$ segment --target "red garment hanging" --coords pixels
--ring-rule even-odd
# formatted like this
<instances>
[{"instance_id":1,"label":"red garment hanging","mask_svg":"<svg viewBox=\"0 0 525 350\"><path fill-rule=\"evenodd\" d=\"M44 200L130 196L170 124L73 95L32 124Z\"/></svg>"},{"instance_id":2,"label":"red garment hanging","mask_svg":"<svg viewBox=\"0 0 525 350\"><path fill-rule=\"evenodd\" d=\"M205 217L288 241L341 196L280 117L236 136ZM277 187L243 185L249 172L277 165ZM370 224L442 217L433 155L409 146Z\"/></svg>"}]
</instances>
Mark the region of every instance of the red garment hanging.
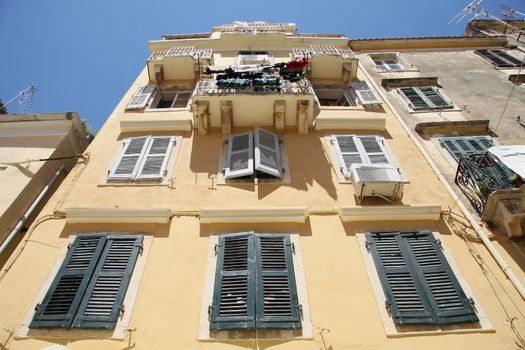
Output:
<instances>
[{"instance_id":1,"label":"red garment hanging","mask_svg":"<svg viewBox=\"0 0 525 350\"><path fill-rule=\"evenodd\" d=\"M305 68L307 64L307 60L306 57L303 57L303 58L290 61L286 63L286 68L291 69L301 69Z\"/></svg>"}]
</instances>

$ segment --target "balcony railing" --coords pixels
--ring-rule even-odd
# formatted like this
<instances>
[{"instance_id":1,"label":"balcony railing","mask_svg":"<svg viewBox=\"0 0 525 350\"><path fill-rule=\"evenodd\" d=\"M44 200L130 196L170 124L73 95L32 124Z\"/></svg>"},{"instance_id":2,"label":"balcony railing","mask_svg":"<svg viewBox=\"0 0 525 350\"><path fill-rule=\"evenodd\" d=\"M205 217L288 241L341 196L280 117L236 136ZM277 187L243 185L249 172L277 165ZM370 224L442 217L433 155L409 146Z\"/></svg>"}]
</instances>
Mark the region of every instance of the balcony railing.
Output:
<instances>
[{"instance_id":1,"label":"balcony railing","mask_svg":"<svg viewBox=\"0 0 525 350\"><path fill-rule=\"evenodd\" d=\"M325 55L340 56L344 59L348 59L356 57L352 50L348 48L338 48L332 45L311 45L307 48L297 48L293 49L293 55L295 59L304 56L308 56L310 57L318 55Z\"/></svg>"},{"instance_id":2,"label":"balcony railing","mask_svg":"<svg viewBox=\"0 0 525 350\"><path fill-rule=\"evenodd\" d=\"M168 49L155 51L148 57L148 62L157 61L162 61L166 57L179 57L188 56L194 59L212 60L213 49L198 49L194 46L175 46Z\"/></svg>"},{"instance_id":3,"label":"balcony railing","mask_svg":"<svg viewBox=\"0 0 525 350\"><path fill-rule=\"evenodd\" d=\"M226 87L218 86L216 80L212 79L206 79L204 80L200 80L197 85L194 92L194 96L225 95L238 95L242 94L253 95L267 95L294 94L313 95L314 91L310 82L306 78L296 82L292 82L282 79L278 85L255 85L251 84L246 86L232 87Z\"/></svg>"},{"instance_id":4,"label":"balcony railing","mask_svg":"<svg viewBox=\"0 0 525 350\"><path fill-rule=\"evenodd\" d=\"M287 25L282 23L268 23L246 22L236 22L238 23L228 24L217 27L218 30L222 32L251 32L255 31L264 32L285 32Z\"/></svg>"}]
</instances>

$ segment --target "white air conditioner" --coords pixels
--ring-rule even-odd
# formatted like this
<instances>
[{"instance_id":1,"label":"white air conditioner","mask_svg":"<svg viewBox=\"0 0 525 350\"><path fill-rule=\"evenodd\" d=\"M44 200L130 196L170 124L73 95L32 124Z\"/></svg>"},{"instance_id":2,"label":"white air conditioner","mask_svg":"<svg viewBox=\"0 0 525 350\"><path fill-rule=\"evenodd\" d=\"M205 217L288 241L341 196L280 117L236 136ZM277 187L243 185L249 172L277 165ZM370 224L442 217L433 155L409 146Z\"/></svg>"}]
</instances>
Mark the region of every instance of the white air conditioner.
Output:
<instances>
[{"instance_id":1,"label":"white air conditioner","mask_svg":"<svg viewBox=\"0 0 525 350\"><path fill-rule=\"evenodd\" d=\"M401 198L403 193L403 179L399 170L399 168L385 165L369 165L353 164L351 167L351 178L357 198L361 200L365 197L376 196L381 197L385 197L391 200L395 201Z\"/></svg>"}]
</instances>

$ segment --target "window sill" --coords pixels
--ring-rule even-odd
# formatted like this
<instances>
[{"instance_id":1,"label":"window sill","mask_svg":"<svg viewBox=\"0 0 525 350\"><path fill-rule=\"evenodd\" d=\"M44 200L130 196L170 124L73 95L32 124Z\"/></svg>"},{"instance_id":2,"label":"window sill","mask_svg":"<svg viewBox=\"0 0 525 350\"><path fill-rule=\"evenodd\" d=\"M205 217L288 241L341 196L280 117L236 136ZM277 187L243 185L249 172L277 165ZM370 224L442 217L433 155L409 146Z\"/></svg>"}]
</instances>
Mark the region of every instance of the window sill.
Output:
<instances>
[{"instance_id":1,"label":"window sill","mask_svg":"<svg viewBox=\"0 0 525 350\"><path fill-rule=\"evenodd\" d=\"M441 113L446 112L444 113L455 112L461 112L462 110L461 108L455 107L447 109L432 109L418 110L414 110L409 107L407 107L410 114L420 114L437 113Z\"/></svg>"},{"instance_id":2,"label":"window sill","mask_svg":"<svg viewBox=\"0 0 525 350\"><path fill-rule=\"evenodd\" d=\"M320 109L323 110L364 110L364 108L362 105L358 105L356 106L320 106Z\"/></svg>"},{"instance_id":3,"label":"window sill","mask_svg":"<svg viewBox=\"0 0 525 350\"><path fill-rule=\"evenodd\" d=\"M62 249L58 258L37 295L35 300L26 314L21 326L14 339L46 338L55 339L60 339L64 338L71 339L112 339L123 340L127 335L127 329L130 321L133 308L138 292L139 287L146 264L147 259L153 238L152 236L144 236L143 243L143 250L136 262L123 303L124 308L126 311L118 320L114 329L101 330L93 329L62 329L58 328L46 329L30 329L29 326L33 318L35 307L45 296L66 256L68 250L67 246ZM75 236L71 236L72 240Z\"/></svg>"},{"instance_id":4,"label":"window sill","mask_svg":"<svg viewBox=\"0 0 525 350\"><path fill-rule=\"evenodd\" d=\"M479 323L468 323L456 325L448 325L444 326L432 325L396 325L391 316L385 307L386 303L386 299L384 293L372 256L366 247L366 240L365 233L356 233L358 243L367 273L376 301L385 331L387 338L428 335L445 334L472 333L491 333L495 331L488 317L466 281L461 274L451 255L449 254L444 242L441 240L445 257L465 293L474 300L476 312L479 319ZM439 233L433 231L433 235L438 239L440 239Z\"/></svg>"},{"instance_id":5,"label":"window sill","mask_svg":"<svg viewBox=\"0 0 525 350\"><path fill-rule=\"evenodd\" d=\"M153 112L164 112L183 111L190 111L191 109L191 105L188 105L184 107L165 108L146 108L144 111L144 113Z\"/></svg>"}]
</instances>

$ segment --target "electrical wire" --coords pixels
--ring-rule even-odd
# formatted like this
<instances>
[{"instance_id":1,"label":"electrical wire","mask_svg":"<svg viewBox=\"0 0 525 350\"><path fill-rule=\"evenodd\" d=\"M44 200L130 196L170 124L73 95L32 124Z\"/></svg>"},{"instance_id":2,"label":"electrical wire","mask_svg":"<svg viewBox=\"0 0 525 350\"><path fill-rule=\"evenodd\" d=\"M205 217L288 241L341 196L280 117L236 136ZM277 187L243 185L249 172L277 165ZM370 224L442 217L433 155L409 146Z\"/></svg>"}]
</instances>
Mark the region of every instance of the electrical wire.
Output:
<instances>
[{"instance_id":1,"label":"electrical wire","mask_svg":"<svg viewBox=\"0 0 525 350\"><path fill-rule=\"evenodd\" d=\"M9 165L16 165L29 163L36 162L48 161L63 160L69 159L80 158L85 159L85 155L83 154L76 154L78 155L60 157L56 157L44 158L27 160L23 161L9 162L0 162L0 164Z\"/></svg>"}]
</instances>

